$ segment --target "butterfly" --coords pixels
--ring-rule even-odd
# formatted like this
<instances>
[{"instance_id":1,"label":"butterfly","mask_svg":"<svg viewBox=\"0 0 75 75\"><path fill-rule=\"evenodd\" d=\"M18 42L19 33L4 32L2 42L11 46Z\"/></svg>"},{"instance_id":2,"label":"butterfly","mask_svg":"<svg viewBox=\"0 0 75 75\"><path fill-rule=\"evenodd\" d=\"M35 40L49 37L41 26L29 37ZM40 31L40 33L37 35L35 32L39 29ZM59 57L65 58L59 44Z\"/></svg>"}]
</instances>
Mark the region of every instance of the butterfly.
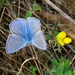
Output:
<instances>
[{"instance_id":1,"label":"butterfly","mask_svg":"<svg viewBox=\"0 0 75 75\"><path fill-rule=\"evenodd\" d=\"M28 19L26 20L22 18L18 18L10 23L9 27L11 34L10 33L7 39L6 46L6 53L9 54L13 53L17 51L22 48L28 44L31 44L40 49L45 50L46 50L47 47L46 44L45 38L41 30L41 25L40 20L36 19L38 18L32 17L28 17L30 18L26 18Z\"/></svg>"}]
</instances>

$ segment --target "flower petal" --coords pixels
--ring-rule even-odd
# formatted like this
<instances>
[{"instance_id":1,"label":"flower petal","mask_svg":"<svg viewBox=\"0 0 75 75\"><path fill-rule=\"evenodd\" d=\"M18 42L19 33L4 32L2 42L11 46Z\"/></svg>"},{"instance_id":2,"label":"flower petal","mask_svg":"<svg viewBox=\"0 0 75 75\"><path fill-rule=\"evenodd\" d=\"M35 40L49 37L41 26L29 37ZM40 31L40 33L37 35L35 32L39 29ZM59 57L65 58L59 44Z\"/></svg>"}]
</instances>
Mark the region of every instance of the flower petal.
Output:
<instances>
[{"instance_id":1,"label":"flower petal","mask_svg":"<svg viewBox=\"0 0 75 75\"><path fill-rule=\"evenodd\" d=\"M66 32L63 31L61 32L57 35L57 38L64 39L66 36Z\"/></svg>"},{"instance_id":2,"label":"flower petal","mask_svg":"<svg viewBox=\"0 0 75 75\"><path fill-rule=\"evenodd\" d=\"M67 36L64 40L64 43L67 44L71 43L72 41L72 39L68 37Z\"/></svg>"},{"instance_id":3,"label":"flower petal","mask_svg":"<svg viewBox=\"0 0 75 75\"><path fill-rule=\"evenodd\" d=\"M59 38L57 39L59 44L63 46L65 45L64 41L61 39Z\"/></svg>"}]
</instances>

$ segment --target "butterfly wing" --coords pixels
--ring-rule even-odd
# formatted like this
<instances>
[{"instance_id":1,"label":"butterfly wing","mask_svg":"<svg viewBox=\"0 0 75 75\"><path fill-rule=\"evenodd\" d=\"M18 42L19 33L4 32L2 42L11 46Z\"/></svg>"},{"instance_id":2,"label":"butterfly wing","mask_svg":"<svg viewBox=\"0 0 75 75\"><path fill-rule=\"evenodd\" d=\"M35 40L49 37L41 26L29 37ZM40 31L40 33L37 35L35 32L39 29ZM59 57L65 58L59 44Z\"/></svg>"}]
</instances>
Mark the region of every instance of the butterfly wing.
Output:
<instances>
[{"instance_id":1,"label":"butterfly wing","mask_svg":"<svg viewBox=\"0 0 75 75\"><path fill-rule=\"evenodd\" d=\"M27 34L26 21L26 20L21 18L17 18L17 19L11 22L9 27L11 32L18 35L22 36L26 36Z\"/></svg>"},{"instance_id":2,"label":"butterfly wing","mask_svg":"<svg viewBox=\"0 0 75 75\"><path fill-rule=\"evenodd\" d=\"M31 42L32 42L33 45L40 49L45 50L47 49L46 42L41 30L37 32L33 38Z\"/></svg>"},{"instance_id":3,"label":"butterfly wing","mask_svg":"<svg viewBox=\"0 0 75 75\"><path fill-rule=\"evenodd\" d=\"M6 45L6 53L9 54L13 53L17 51L23 47L26 46L27 43L24 38L21 37L14 34L10 34L7 40Z\"/></svg>"},{"instance_id":4,"label":"butterfly wing","mask_svg":"<svg viewBox=\"0 0 75 75\"><path fill-rule=\"evenodd\" d=\"M39 20L37 18L33 17L29 17L27 20L27 30L30 36L33 37L41 28L40 29L41 24Z\"/></svg>"}]
</instances>

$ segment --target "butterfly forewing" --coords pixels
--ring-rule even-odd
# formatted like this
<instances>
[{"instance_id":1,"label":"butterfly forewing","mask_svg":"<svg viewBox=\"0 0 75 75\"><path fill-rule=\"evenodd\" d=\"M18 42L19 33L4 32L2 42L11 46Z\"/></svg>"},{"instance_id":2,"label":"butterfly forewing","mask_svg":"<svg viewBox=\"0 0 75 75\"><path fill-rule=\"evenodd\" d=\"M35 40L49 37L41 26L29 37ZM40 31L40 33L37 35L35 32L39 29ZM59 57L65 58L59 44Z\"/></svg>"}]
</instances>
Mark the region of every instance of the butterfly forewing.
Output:
<instances>
[{"instance_id":1,"label":"butterfly forewing","mask_svg":"<svg viewBox=\"0 0 75 75\"><path fill-rule=\"evenodd\" d=\"M40 25L41 27L41 23L40 22L37 18L31 17L27 19L27 28L29 35L31 38L40 30L41 30Z\"/></svg>"},{"instance_id":2,"label":"butterfly forewing","mask_svg":"<svg viewBox=\"0 0 75 75\"><path fill-rule=\"evenodd\" d=\"M9 27L11 32L17 35L21 36L25 36L25 38L27 34L26 21L27 20L19 18L15 20L10 23L10 27Z\"/></svg>"}]
</instances>

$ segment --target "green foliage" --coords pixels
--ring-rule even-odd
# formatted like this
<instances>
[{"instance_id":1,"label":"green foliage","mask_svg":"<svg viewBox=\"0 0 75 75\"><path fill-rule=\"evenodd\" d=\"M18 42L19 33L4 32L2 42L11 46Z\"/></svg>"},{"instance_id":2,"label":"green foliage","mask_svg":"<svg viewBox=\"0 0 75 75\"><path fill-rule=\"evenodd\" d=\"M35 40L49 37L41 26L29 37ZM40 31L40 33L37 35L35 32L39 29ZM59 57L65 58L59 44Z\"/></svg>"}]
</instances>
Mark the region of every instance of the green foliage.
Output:
<instances>
[{"instance_id":1,"label":"green foliage","mask_svg":"<svg viewBox=\"0 0 75 75\"><path fill-rule=\"evenodd\" d=\"M37 68L33 66L31 66L29 67L32 72L36 72L37 70Z\"/></svg>"},{"instance_id":2,"label":"green foliage","mask_svg":"<svg viewBox=\"0 0 75 75\"><path fill-rule=\"evenodd\" d=\"M52 59L51 61L53 66L56 66L56 68L59 64L57 60L56 59Z\"/></svg>"},{"instance_id":3,"label":"green foliage","mask_svg":"<svg viewBox=\"0 0 75 75\"><path fill-rule=\"evenodd\" d=\"M52 34L48 33L46 37L47 40L51 40L55 38L53 37L56 37L58 33L59 33L57 29L58 21L57 19L54 25L54 28ZM54 35L53 36L53 34L54 34Z\"/></svg>"},{"instance_id":4,"label":"green foliage","mask_svg":"<svg viewBox=\"0 0 75 75\"><path fill-rule=\"evenodd\" d=\"M58 20L57 19L54 25L54 30L56 30L58 24Z\"/></svg>"},{"instance_id":5,"label":"green foliage","mask_svg":"<svg viewBox=\"0 0 75 75\"><path fill-rule=\"evenodd\" d=\"M32 12L33 10L34 12L42 9L41 8L41 7L37 5L34 3L33 6L32 11L31 10L29 10L26 12L25 19L27 19L27 18L32 16Z\"/></svg>"},{"instance_id":6,"label":"green foliage","mask_svg":"<svg viewBox=\"0 0 75 75\"><path fill-rule=\"evenodd\" d=\"M52 40L52 36L49 32L46 37L47 40Z\"/></svg>"},{"instance_id":7,"label":"green foliage","mask_svg":"<svg viewBox=\"0 0 75 75\"><path fill-rule=\"evenodd\" d=\"M72 68L70 66L70 60L66 59L68 60L64 59L64 57L61 57L59 60L59 61L55 58L51 60L52 66L52 68L50 70L48 67L48 71L45 71L44 75L75 75L75 73L73 73ZM37 68L38 67L30 66L29 69L30 71L24 74L27 75L36 75L36 71L38 71ZM17 75L17 73L12 74L15 75ZM23 74L18 74L21 75Z\"/></svg>"},{"instance_id":8,"label":"green foliage","mask_svg":"<svg viewBox=\"0 0 75 75\"><path fill-rule=\"evenodd\" d=\"M33 7L33 11L36 11L41 10L41 7L35 4L35 3L34 1Z\"/></svg>"},{"instance_id":9,"label":"green foliage","mask_svg":"<svg viewBox=\"0 0 75 75\"><path fill-rule=\"evenodd\" d=\"M67 60L63 58L65 57L61 57L58 62L57 58L56 60L55 58L51 60L52 64L52 70L51 68L52 75L70 75L75 75L75 73L72 72L72 68L70 66L70 60ZM48 73L50 72L45 72L45 75L51 75L51 74Z\"/></svg>"},{"instance_id":10,"label":"green foliage","mask_svg":"<svg viewBox=\"0 0 75 75\"><path fill-rule=\"evenodd\" d=\"M26 75L34 75L34 74L37 70L37 68L33 66L30 66L29 69L33 72L28 72L28 74Z\"/></svg>"},{"instance_id":11,"label":"green foliage","mask_svg":"<svg viewBox=\"0 0 75 75\"><path fill-rule=\"evenodd\" d=\"M71 70L67 71L63 74L66 75L73 75L73 74Z\"/></svg>"},{"instance_id":12,"label":"green foliage","mask_svg":"<svg viewBox=\"0 0 75 75\"><path fill-rule=\"evenodd\" d=\"M44 75L50 75L50 73L46 71Z\"/></svg>"},{"instance_id":13,"label":"green foliage","mask_svg":"<svg viewBox=\"0 0 75 75\"><path fill-rule=\"evenodd\" d=\"M54 25L54 29L53 32L56 37L59 32L57 30L58 20L57 19Z\"/></svg>"},{"instance_id":14,"label":"green foliage","mask_svg":"<svg viewBox=\"0 0 75 75\"><path fill-rule=\"evenodd\" d=\"M26 12L25 19L27 19L27 18L32 16L32 12L29 10Z\"/></svg>"},{"instance_id":15,"label":"green foliage","mask_svg":"<svg viewBox=\"0 0 75 75\"><path fill-rule=\"evenodd\" d=\"M48 33L46 37L47 40L52 40L53 38L54 41L53 42L56 40L55 38L55 40L54 39L57 35L59 33L57 29L58 21L57 19L54 25L54 28L52 34ZM54 35L53 36L53 34L54 34Z\"/></svg>"},{"instance_id":16,"label":"green foliage","mask_svg":"<svg viewBox=\"0 0 75 75\"><path fill-rule=\"evenodd\" d=\"M52 46L57 46L57 47L53 49L55 50L59 50L57 51L61 53L61 49L62 51L61 46L59 43L57 39L57 35L60 33L57 29L58 24L58 20L57 19L54 25L54 29L53 27L52 33L49 33L49 31L46 37L47 40L50 40L50 45L48 46L54 47Z\"/></svg>"},{"instance_id":17,"label":"green foliage","mask_svg":"<svg viewBox=\"0 0 75 75\"><path fill-rule=\"evenodd\" d=\"M36 75L37 68L33 66L30 66L29 68L30 72L25 72L25 75ZM17 72L12 75L17 75L18 71ZM18 74L21 75L23 74Z\"/></svg>"},{"instance_id":18,"label":"green foliage","mask_svg":"<svg viewBox=\"0 0 75 75\"><path fill-rule=\"evenodd\" d=\"M5 0L0 0L0 8L2 6Z\"/></svg>"}]
</instances>

